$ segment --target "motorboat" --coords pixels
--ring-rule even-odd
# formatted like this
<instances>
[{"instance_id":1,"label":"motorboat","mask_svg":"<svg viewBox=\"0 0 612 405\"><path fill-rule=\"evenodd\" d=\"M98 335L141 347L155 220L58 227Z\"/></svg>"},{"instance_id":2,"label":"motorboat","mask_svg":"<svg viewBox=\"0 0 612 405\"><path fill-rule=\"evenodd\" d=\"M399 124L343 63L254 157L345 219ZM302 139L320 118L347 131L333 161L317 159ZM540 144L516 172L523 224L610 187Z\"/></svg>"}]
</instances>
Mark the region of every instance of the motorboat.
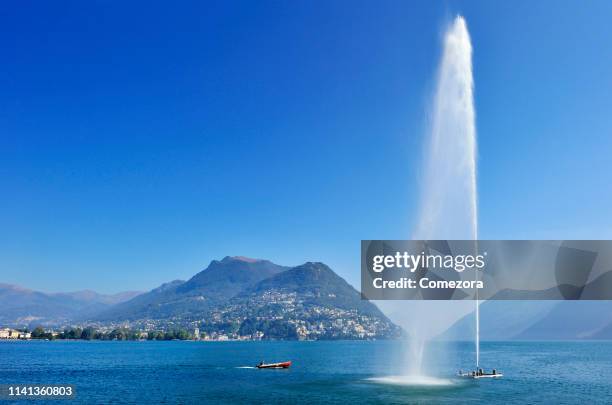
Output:
<instances>
[{"instance_id":1,"label":"motorboat","mask_svg":"<svg viewBox=\"0 0 612 405\"><path fill-rule=\"evenodd\" d=\"M259 369L285 369L290 367L292 363L291 361L286 361L288 362L271 363L267 363L267 364L262 362L255 366Z\"/></svg>"}]
</instances>

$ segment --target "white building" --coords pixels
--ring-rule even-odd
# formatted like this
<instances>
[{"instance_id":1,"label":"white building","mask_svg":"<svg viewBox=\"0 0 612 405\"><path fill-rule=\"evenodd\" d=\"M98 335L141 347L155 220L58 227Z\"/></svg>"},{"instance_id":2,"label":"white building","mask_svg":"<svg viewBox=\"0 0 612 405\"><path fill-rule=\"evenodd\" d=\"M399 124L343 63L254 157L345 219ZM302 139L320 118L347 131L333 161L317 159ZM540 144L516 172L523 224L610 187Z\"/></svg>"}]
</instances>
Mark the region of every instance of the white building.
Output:
<instances>
[{"instance_id":1,"label":"white building","mask_svg":"<svg viewBox=\"0 0 612 405\"><path fill-rule=\"evenodd\" d=\"M31 333L27 332L22 332L14 329L8 328L4 328L0 329L0 339L30 339L31 337Z\"/></svg>"}]
</instances>

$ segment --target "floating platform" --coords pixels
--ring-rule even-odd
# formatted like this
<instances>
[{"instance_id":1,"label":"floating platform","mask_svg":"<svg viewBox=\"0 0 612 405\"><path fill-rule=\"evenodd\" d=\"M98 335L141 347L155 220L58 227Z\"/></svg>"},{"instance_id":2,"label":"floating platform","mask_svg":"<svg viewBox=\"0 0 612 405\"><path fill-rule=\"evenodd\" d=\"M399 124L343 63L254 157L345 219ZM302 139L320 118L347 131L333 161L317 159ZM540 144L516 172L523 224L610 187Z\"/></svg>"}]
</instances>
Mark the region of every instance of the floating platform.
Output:
<instances>
[{"instance_id":1,"label":"floating platform","mask_svg":"<svg viewBox=\"0 0 612 405\"><path fill-rule=\"evenodd\" d=\"M458 376L464 378L478 379L485 378L499 378L503 377L503 373L495 371L494 371L490 373L486 373L481 370L479 371L473 371L465 373L461 372L458 373Z\"/></svg>"}]
</instances>

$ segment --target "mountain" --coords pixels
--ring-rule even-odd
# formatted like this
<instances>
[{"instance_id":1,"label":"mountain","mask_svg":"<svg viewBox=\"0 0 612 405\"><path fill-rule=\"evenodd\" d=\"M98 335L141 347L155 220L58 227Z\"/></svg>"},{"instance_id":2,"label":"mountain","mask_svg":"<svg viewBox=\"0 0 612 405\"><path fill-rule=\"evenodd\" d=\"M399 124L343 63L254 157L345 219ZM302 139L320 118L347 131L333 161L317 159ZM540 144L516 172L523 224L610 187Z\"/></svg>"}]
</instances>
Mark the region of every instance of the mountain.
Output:
<instances>
[{"instance_id":1,"label":"mountain","mask_svg":"<svg viewBox=\"0 0 612 405\"><path fill-rule=\"evenodd\" d=\"M608 301L560 301L545 316L515 336L516 339L529 340L558 340L604 338L606 327L612 328L612 302Z\"/></svg>"},{"instance_id":2,"label":"mountain","mask_svg":"<svg viewBox=\"0 0 612 405\"><path fill-rule=\"evenodd\" d=\"M211 338L226 336L241 338L289 339L391 338L399 336L401 332L374 304L362 299L360 293L323 263L308 263L292 268L277 265L265 260L257 260L240 257L227 257L220 261L212 261L209 266L186 282L176 281L113 307L97 316L94 320L102 323L128 325L138 328L198 327Z\"/></svg>"},{"instance_id":3,"label":"mountain","mask_svg":"<svg viewBox=\"0 0 612 405\"><path fill-rule=\"evenodd\" d=\"M32 324L51 325L61 325L82 317L88 317L119 303L137 296L139 292L127 292L111 295L99 294L89 290L65 293L46 293L35 291L9 284L0 284L0 325L19 326L28 326Z\"/></svg>"},{"instance_id":4,"label":"mountain","mask_svg":"<svg viewBox=\"0 0 612 405\"><path fill-rule=\"evenodd\" d=\"M509 340L514 338L520 333L544 317L558 303L555 301L522 301L491 300L480 303L480 332L482 340ZM438 339L447 340L473 340L475 335L475 321L474 314L470 313L457 321L442 334Z\"/></svg>"},{"instance_id":5,"label":"mountain","mask_svg":"<svg viewBox=\"0 0 612 405\"><path fill-rule=\"evenodd\" d=\"M482 303L480 309L480 328L482 340L557 340L580 339L609 339L612 335L612 301L498 301L490 300ZM469 314L452 325L440 338L446 340L474 340L474 314Z\"/></svg>"},{"instance_id":6,"label":"mountain","mask_svg":"<svg viewBox=\"0 0 612 405\"><path fill-rule=\"evenodd\" d=\"M178 286L176 290L178 294L192 295L204 295L211 300L225 300L234 296L244 289L264 279L287 270L288 267L280 266L266 260L251 259L244 257L238 256L236 257L226 257L220 261L213 260L206 270L197 274L184 284Z\"/></svg>"},{"instance_id":7,"label":"mountain","mask_svg":"<svg viewBox=\"0 0 612 405\"><path fill-rule=\"evenodd\" d=\"M0 314L0 323L9 323L17 318L25 325L45 325L62 326L66 325L89 326L106 329L124 327L142 330L199 329L212 339L356 339L393 338L401 335L401 329L391 322L373 303L362 299L360 293L325 264L309 262L293 268L278 265L269 261L236 256L212 261L207 268L186 281L174 280L143 294L127 293L107 296L88 291L58 294L45 294L9 286L0 291L0 303L10 310Z\"/></svg>"},{"instance_id":8,"label":"mountain","mask_svg":"<svg viewBox=\"0 0 612 405\"><path fill-rule=\"evenodd\" d=\"M310 262L264 280L232 299L229 304L212 313L214 317L220 317L224 322L241 321L237 333L242 336L261 331L270 338L325 339L383 338L395 338L400 336L401 330L388 319L373 303L361 299L361 294L324 264Z\"/></svg>"},{"instance_id":9,"label":"mountain","mask_svg":"<svg viewBox=\"0 0 612 405\"><path fill-rule=\"evenodd\" d=\"M131 299L143 293L140 291L127 291L114 294L100 294L91 290L82 290L82 291L48 294L57 297L67 297L86 303L86 302L103 304L109 306L117 304Z\"/></svg>"},{"instance_id":10,"label":"mountain","mask_svg":"<svg viewBox=\"0 0 612 405\"><path fill-rule=\"evenodd\" d=\"M177 280L172 282L125 302L97 315L94 319L101 321L124 320L131 321L139 319L166 319L179 315L183 317L199 314L227 301L238 293L264 279L288 269L288 267L278 265L266 260L252 259L238 256L233 258L228 256L220 261L213 260L206 269L200 272L185 282Z\"/></svg>"},{"instance_id":11,"label":"mountain","mask_svg":"<svg viewBox=\"0 0 612 405\"><path fill-rule=\"evenodd\" d=\"M612 321L611 323L604 327L600 329L591 335L591 339L610 340L612 340Z\"/></svg>"},{"instance_id":12,"label":"mountain","mask_svg":"<svg viewBox=\"0 0 612 405\"><path fill-rule=\"evenodd\" d=\"M366 300L362 300L360 293L323 263L309 262L303 265L296 267L262 281L238 296L233 302L247 301L268 294L292 294L296 296L300 296L304 305L316 305L332 307L345 310L356 310L363 314L371 316L384 317L381 311L373 304Z\"/></svg>"}]
</instances>

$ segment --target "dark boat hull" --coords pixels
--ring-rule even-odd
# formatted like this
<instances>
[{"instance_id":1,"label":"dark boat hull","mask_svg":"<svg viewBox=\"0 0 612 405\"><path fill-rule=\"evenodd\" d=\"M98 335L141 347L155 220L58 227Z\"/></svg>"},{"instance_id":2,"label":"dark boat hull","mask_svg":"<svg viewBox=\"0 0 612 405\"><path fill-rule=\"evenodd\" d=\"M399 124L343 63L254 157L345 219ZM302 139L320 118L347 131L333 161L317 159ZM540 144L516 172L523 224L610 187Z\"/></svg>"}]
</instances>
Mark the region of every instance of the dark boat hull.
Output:
<instances>
[{"instance_id":1,"label":"dark boat hull","mask_svg":"<svg viewBox=\"0 0 612 405\"><path fill-rule=\"evenodd\" d=\"M262 364L255 366L259 369L285 369L290 367L291 365L291 361L287 361L289 362L274 363L266 364Z\"/></svg>"}]
</instances>

